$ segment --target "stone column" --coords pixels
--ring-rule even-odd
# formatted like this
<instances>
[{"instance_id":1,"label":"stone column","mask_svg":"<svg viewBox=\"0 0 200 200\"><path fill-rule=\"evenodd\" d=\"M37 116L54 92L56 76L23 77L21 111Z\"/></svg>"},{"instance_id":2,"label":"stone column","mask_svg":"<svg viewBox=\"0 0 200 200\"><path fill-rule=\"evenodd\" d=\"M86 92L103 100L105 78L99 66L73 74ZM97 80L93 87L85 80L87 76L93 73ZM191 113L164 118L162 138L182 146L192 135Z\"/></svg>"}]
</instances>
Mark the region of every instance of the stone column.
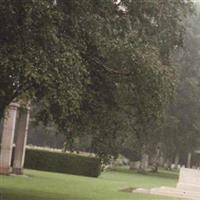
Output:
<instances>
[{"instance_id":1,"label":"stone column","mask_svg":"<svg viewBox=\"0 0 200 200\"><path fill-rule=\"evenodd\" d=\"M14 135L15 129L16 120L17 108L20 106L16 103L11 103L8 107L3 123L2 139L1 143L0 162L0 174L2 174L9 175L11 172L11 162L13 146Z\"/></svg>"},{"instance_id":2,"label":"stone column","mask_svg":"<svg viewBox=\"0 0 200 200\"><path fill-rule=\"evenodd\" d=\"M18 174L23 174L23 170L25 155L25 150L27 139L28 130L30 114L30 108L29 106L26 108L21 108L20 110L18 122L16 130L16 145L14 154L13 169L13 173Z\"/></svg>"}]
</instances>

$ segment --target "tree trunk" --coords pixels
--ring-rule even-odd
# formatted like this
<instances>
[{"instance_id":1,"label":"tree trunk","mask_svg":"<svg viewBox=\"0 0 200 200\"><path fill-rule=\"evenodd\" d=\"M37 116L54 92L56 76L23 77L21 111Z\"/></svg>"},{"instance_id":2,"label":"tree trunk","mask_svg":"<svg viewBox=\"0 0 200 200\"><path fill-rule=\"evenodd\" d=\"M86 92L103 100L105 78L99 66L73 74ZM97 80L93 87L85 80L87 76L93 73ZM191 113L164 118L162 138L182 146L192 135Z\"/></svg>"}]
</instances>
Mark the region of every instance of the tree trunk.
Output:
<instances>
[{"instance_id":1,"label":"tree trunk","mask_svg":"<svg viewBox=\"0 0 200 200\"><path fill-rule=\"evenodd\" d=\"M164 165L165 159L163 154L161 154L159 158L159 166L164 167Z\"/></svg>"},{"instance_id":2,"label":"tree trunk","mask_svg":"<svg viewBox=\"0 0 200 200\"><path fill-rule=\"evenodd\" d=\"M180 159L179 153L176 153L175 160L174 159L175 169L178 169L178 167Z\"/></svg>"},{"instance_id":3,"label":"tree trunk","mask_svg":"<svg viewBox=\"0 0 200 200\"><path fill-rule=\"evenodd\" d=\"M159 163L160 153L160 148L161 147L157 146L155 155L153 161L152 168L152 172L158 172Z\"/></svg>"},{"instance_id":4,"label":"tree trunk","mask_svg":"<svg viewBox=\"0 0 200 200\"><path fill-rule=\"evenodd\" d=\"M191 168L191 163L192 153L190 152L188 153L187 162L187 168Z\"/></svg>"},{"instance_id":5,"label":"tree trunk","mask_svg":"<svg viewBox=\"0 0 200 200\"><path fill-rule=\"evenodd\" d=\"M142 154L140 167L139 171L141 172L145 172L147 169L149 165L149 156L146 152L146 146L144 145L142 149Z\"/></svg>"},{"instance_id":6,"label":"tree trunk","mask_svg":"<svg viewBox=\"0 0 200 200\"><path fill-rule=\"evenodd\" d=\"M164 164L164 168L167 170L171 170L172 160L171 159L167 159L165 163Z\"/></svg>"},{"instance_id":7,"label":"tree trunk","mask_svg":"<svg viewBox=\"0 0 200 200\"><path fill-rule=\"evenodd\" d=\"M142 172L146 171L149 165L149 156L147 154L143 154L142 157L141 161L140 170Z\"/></svg>"}]
</instances>

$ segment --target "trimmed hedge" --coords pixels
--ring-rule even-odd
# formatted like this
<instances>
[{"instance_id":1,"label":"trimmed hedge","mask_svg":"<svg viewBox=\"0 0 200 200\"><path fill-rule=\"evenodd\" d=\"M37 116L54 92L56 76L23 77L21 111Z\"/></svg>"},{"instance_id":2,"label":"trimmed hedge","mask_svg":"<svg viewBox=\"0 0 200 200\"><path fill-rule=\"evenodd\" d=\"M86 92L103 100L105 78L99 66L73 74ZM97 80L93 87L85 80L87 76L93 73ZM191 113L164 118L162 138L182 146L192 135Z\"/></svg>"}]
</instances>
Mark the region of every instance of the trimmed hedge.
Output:
<instances>
[{"instance_id":1,"label":"trimmed hedge","mask_svg":"<svg viewBox=\"0 0 200 200\"><path fill-rule=\"evenodd\" d=\"M100 159L92 157L89 157L73 154L58 152L53 152L45 150L31 149L26 149L25 166L25 168L45 171L58 172L76 175L80 175L92 177L97 177L100 175L101 169L101 164Z\"/></svg>"}]
</instances>

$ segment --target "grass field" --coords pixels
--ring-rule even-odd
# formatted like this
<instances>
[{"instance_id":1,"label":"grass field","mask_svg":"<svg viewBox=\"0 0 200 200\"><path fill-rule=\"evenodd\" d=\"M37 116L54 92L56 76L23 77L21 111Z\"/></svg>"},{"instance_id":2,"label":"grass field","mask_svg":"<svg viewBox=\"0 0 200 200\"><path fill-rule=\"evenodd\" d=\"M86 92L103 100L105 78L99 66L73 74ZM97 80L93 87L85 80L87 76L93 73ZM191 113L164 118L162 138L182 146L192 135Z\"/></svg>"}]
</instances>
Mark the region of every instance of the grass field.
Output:
<instances>
[{"instance_id":1,"label":"grass field","mask_svg":"<svg viewBox=\"0 0 200 200\"><path fill-rule=\"evenodd\" d=\"M172 172L167 172L163 171L155 175L151 174L146 175L142 175L125 170L121 170L105 172L98 178L92 178L77 176L54 173L43 172L39 171L27 170L25 172L25 176L16 177L12 176L8 177L4 176L0 176L0 200L167 200L168 198L129 193L118 191L122 188L135 187L145 187L147 188L161 186L163 185L168 186L175 186L177 179L177 175Z\"/></svg>"}]
</instances>

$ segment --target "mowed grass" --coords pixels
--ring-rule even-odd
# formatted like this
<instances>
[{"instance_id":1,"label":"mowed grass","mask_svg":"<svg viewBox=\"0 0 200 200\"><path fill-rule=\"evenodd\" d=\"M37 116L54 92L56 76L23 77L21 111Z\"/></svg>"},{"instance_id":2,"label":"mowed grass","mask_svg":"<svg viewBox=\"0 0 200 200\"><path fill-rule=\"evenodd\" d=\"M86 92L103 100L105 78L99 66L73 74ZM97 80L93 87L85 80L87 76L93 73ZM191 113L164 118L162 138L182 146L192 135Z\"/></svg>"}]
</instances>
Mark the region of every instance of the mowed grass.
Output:
<instances>
[{"instance_id":1,"label":"mowed grass","mask_svg":"<svg viewBox=\"0 0 200 200\"><path fill-rule=\"evenodd\" d=\"M121 192L120 189L124 188L133 187L135 188L140 187L151 188L149 187L168 186L175 186L177 179L177 174L175 173L162 171L157 174L149 174L143 175L128 171L129 170L122 170L104 172L99 178L91 178L87 177L45 172L30 170L26 170L25 173L26 176L0 176L0 200L166 200L170 198L156 196L152 196L140 194Z\"/></svg>"}]
</instances>

